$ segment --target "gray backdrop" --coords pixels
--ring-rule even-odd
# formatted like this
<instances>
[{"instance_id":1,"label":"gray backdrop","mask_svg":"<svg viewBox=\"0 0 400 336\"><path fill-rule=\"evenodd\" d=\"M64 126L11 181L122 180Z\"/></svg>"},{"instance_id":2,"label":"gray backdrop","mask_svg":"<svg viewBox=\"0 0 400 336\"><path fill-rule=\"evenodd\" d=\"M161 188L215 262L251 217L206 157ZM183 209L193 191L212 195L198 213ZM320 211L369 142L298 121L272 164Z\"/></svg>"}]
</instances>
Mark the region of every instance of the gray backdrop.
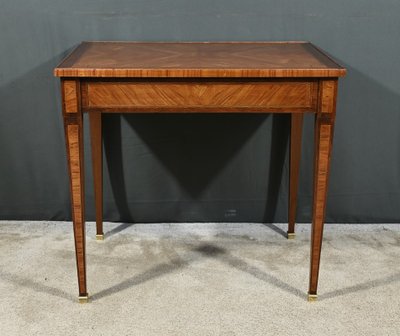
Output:
<instances>
[{"instance_id":1,"label":"gray backdrop","mask_svg":"<svg viewBox=\"0 0 400 336\"><path fill-rule=\"evenodd\" d=\"M59 81L51 74L57 63L82 40L214 41L223 40L310 40L338 59L348 70L348 76L340 82L337 123L334 145L327 216L329 222L391 222L399 220L400 95L400 0L323 1L319 0L283 0L277 1L255 0L178 0L164 1L140 0L0 0L0 219L70 219L70 210L64 139L60 108ZM287 156L288 120L286 116L256 115L132 115L130 116L105 116L105 184L104 209L105 219L135 222L172 221L265 221L285 222L287 218L288 161ZM311 204L312 148L313 118L309 115L305 122L300 182L298 219L301 223L310 221ZM86 150L86 171L87 219L94 218L90 151Z\"/></svg>"}]
</instances>

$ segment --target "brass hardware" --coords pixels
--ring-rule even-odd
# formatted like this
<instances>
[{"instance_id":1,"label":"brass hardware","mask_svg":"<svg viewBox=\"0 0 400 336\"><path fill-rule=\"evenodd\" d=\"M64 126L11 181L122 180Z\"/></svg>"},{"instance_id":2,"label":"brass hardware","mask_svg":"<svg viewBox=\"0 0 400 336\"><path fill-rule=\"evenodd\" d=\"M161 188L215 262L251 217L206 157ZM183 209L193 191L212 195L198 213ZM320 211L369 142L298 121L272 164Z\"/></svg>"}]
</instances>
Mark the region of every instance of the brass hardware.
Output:
<instances>
[{"instance_id":1,"label":"brass hardware","mask_svg":"<svg viewBox=\"0 0 400 336\"><path fill-rule=\"evenodd\" d=\"M287 239L291 240L294 239L295 239L296 235L296 233L287 233Z\"/></svg>"},{"instance_id":2,"label":"brass hardware","mask_svg":"<svg viewBox=\"0 0 400 336\"><path fill-rule=\"evenodd\" d=\"M84 303L88 303L89 296L87 295L85 296L80 296L78 297L79 303L83 304Z\"/></svg>"},{"instance_id":3,"label":"brass hardware","mask_svg":"<svg viewBox=\"0 0 400 336\"><path fill-rule=\"evenodd\" d=\"M308 300L309 302L313 302L317 301L317 296L318 298L317 294L308 294Z\"/></svg>"},{"instance_id":4,"label":"brass hardware","mask_svg":"<svg viewBox=\"0 0 400 336\"><path fill-rule=\"evenodd\" d=\"M104 239L104 234L96 234L96 240L99 241L103 241Z\"/></svg>"}]
</instances>

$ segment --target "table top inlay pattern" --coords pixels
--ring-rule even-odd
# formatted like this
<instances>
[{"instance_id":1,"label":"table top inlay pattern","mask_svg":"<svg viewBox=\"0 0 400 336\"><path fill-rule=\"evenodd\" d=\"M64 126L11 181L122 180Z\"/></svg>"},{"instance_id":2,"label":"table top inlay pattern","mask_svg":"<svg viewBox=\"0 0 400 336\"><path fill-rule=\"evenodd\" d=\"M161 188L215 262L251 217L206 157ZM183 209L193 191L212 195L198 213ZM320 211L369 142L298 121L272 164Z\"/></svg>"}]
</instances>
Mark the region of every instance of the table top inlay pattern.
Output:
<instances>
[{"instance_id":1,"label":"table top inlay pattern","mask_svg":"<svg viewBox=\"0 0 400 336\"><path fill-rule=\"evenodd\" d=\"M344 76L346 70L323 52L309 42L178 42L105 42L83 42L66 58L59 65L54 72L57 77L203 77L328 77L337 77Z\"/></svg>"}]
</instances>

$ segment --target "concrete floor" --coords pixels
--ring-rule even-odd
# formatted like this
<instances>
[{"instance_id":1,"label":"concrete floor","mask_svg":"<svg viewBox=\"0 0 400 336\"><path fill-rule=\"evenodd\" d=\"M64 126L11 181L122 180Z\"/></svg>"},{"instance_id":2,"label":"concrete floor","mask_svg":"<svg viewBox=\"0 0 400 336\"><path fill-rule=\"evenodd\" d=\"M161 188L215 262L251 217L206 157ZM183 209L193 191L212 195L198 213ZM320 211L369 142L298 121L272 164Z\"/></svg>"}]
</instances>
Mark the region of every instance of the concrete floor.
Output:
<instances>
[{"instance_id":1,"label":"concrete floor","mask_svg":"<svg viewBox=\"0 0 400 336\"><path fill-rule=\"evenodd\" d=\"M297 240L289 241L282 236L287 225L237 224L105 224L107 234L105 242L95 242L93 223L88 223L87 254L90 304L77 304L77 286L71 222L26 222L0 221L0 335L284 335L400 335L400 224L364 225L327 225L324 239L318 302L310 303L306 301L309 267L309 225L298 225Z\"/></svg>"}]
</instances>

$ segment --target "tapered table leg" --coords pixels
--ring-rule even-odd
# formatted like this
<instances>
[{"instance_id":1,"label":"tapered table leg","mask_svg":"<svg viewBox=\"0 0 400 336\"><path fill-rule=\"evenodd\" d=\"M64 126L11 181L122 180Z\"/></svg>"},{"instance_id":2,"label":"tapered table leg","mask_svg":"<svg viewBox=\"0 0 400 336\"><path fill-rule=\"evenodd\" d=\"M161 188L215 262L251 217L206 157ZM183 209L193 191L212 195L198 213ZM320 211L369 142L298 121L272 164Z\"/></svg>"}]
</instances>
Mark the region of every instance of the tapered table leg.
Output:
<instances>
[{"instance_id":1,"label":"tapered table leg","mask_svg":"<svg viewBox=\"0 0 400 336\"><path fill-rule=\"evenodd\" d=\"M295 224L296 220L297 200L298 189L299 171L300 162L301 154L302 130L303 124L303 113L292 113L291 116L290 148L290 161L289 188L289 192L288 225L288 230L287 235L288 239L295 239Z\"/></svg>"},{"instance_id":2,"label":"tapered table leg","mask_svg":"<svg viewBox=\"0 0 400 336\"><path fill-rule=\"evenodd\" d=\"M73 223L75 246L77 269L79 292L79 303L87 302L88 296L86 282L85 240L85 220L84 191L84 174L83 151L83 127L82 123L83 119L80 109L79 86L79 82L71 80L62 81L63 111L66 145L69 173Z\"/></svg>"},{"instance_id":3,"label":"tapered table leg","mask_svg":"<svg viewBox=\"0 0 400 336\"><path fill-rule=\"evenodd\" d=\"M330 162L334 128L336 101L337 81L327 81L321 83L319 110L315 118L315 137L314 166L313 214L311 240L310 277L308 297L309 301L315 301L317 297L317 291L321 251L324 225Z\"/></svg>"},{"instance_id":4,"label":"tapered table leg","mask_svg":"<svg viewBox=\"0 0 400 336\"><path fill-rule=\"evenodd\" d=\"M104 240L103 225L103 176L102 169L103 171L102 162L102 113L91 112L89 114L91 141L92 162L94 182L95 203L96 213L96 240Z\"/></svg>"}]
</instances>

